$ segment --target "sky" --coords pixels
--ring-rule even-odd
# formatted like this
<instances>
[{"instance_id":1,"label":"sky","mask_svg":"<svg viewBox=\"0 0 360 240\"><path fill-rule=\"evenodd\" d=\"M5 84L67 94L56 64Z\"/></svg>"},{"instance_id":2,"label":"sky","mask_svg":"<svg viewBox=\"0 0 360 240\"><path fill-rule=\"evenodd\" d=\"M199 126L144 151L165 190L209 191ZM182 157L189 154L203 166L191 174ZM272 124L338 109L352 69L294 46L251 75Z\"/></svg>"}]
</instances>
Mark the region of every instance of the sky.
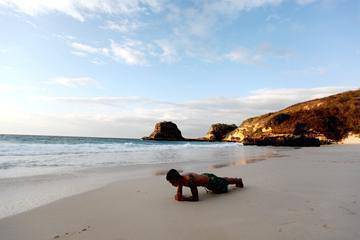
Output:
<instances>
[{"instance_id":1,"label":"sky","mask_svg":"<svg viewBox=\"0 0 360 240\"><path fill-rule=\"evenodd\" d=\"M278 110L298 102L359 88L360 74L360 1L354 0L185 0L179 1L153 0L0 0L0 133L119 137L141 137L150 134L156 122L166 120L175 122L186 138L204 136L211 124L220 122L240 124L246 118Z\"/></svg>"}]
</instances>

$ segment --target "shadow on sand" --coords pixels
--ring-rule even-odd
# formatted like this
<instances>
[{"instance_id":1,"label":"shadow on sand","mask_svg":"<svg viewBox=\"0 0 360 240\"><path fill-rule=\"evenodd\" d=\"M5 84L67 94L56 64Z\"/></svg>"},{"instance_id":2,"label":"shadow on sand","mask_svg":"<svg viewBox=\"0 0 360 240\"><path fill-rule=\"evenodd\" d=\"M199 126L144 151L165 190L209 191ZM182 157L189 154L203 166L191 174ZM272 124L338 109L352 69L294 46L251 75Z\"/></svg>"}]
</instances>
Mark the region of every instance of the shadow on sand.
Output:
<instances>
[{"instance_id":1,"label":"shadow on sand","mask_svg":"<svg viewBox=\"0 0 360 240\"><path fill-rule=\"evenodd\" d=\"M209 201L214 200L220 198L226 198L226 197L234 194L238 194L248 189L248 187L240 188L233 186L229 186L229 189L227 193L214 193L210 191L209 191L202 187L199 187L199 190L201 189L205 189L204 191L199 191L199 197L199 202L205 201Z\"/></svg>"}]
</instances>

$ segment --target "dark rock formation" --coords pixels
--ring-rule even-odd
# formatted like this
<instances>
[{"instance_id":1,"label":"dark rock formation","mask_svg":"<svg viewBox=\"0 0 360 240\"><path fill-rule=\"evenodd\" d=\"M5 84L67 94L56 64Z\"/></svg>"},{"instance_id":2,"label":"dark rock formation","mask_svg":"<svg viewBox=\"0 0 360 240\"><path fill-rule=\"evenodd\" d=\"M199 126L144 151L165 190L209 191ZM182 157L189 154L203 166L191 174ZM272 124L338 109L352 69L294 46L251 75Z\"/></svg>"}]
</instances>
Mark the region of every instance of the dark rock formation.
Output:
<instances>
[{"instance_id":1,"label":"dark rock formation","mask_svg":"<svg viewBox=\"0 0 360 240\"><path fill-rule=\"evenodd\" d=\"M355 90L342 93L293 105L280 111L263 115L245 120L237 129L227 135L223 141L233 141L244 142L244 144L269 145L281 145L292 146L296 145L303 146L310 146L319 144L313 139L317 139L322 144L340 141L352 134L360 134L360 90Z\"/></svg>"},{"instance_id":2,"label":"dark rock formation","mask_svg":"<svg viewBox=\"0 0 360 240\"><path fill-rule=\"evenodd\" d=\"M312 137L301 136L289 135L281 135L277 136L264 136L255 138L247 137L242 141L244 145L248 145L267 146L269 145L274 146L308 146L306 147L313 146L320 146L321 144L320 140L316 138Z\"/></svg>"},{"instance_id":3,"label":"dark rock formation","mask_svg":"<svg viewBox=\"0 0 360 240\"><path fill-rule=\"evenodd\" d=\"M208 132L204 138L203 139L203 140L212 141L222 141L223 138L229 133L236 129L238 127L234 124L224 124L219 123L211 125L211 126Z\"/></svg>"},{"instance_id":4,"label":"dark rock formation","mask_svg":"<svg viewBox=\"0 0 360 240\"><path fill-rule=\"evenodd\" d=\"M146 140L160 140L177 141L181 141L185 140L182 135L180 130L178 129L177 125L171 122L163 121L165 122L160 122L155 125L155 129L154 130L149 137L144 137L141 139Z\"/></svg>"}]
</instances>

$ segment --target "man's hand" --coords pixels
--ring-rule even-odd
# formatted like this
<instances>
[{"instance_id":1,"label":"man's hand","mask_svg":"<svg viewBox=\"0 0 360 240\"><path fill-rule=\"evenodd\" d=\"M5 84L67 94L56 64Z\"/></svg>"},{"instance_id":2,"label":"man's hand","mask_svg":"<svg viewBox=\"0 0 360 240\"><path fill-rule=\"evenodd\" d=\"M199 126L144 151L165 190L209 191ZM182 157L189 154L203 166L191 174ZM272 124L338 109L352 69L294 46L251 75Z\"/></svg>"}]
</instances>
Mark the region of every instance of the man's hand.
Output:
<instances>
[{"instance_id":1,"label":"man's hand","mask_svg":"<svg viewBox=\"0 0 360 240\"><path fill-rule=\"evenodd\" d=\"M177 195L175 195L175 200L180 201L188 201L192 202L199 201L199 199L197 198L191 197L181 196L181 197Z\"/></svg>"},{"instance_id":2,"label":"man's hand","mask_svg":"<svg viewBox=\"0 0 360 240\"><path fill-rule=\"evenodd\" d=\"M183 197L178 195L177 193L175 196L175 200L180 201L184 200L183 199Z\"/></svg>"},{"instance_id":3,"label":"man's hand","mask_svg":"<svg viewBox=\"0 0 360 240\"><path fill-rule=\"evenodd\" d=\"M193 202L199 201L199 200L193 197L184 197L183 196L182 201L186 201Z\"/></svg>"},{"instance_id":4,"label":"man's hand","mask_svg":"<svg viewBox=\"0 0 360 240\"><path fill-rule=\"evenodd\" d=\"M197 187L196 186L192 186L191 189L192 195L191 197L187 197L182 195L182 186L179 186L177 192L177 194L175 196L175 200L180 201L193 201L191 202L199 201L198 192Z\"/></svg>"}]
</instances>

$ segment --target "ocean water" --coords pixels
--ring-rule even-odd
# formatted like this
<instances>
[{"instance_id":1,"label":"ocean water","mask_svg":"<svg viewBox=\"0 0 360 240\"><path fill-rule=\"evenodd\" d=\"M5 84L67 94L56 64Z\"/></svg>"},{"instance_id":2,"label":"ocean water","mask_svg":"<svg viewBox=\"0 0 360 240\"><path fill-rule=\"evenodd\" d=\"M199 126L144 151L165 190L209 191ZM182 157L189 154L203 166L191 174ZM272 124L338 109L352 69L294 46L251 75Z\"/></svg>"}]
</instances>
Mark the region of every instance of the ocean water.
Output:
<instances>
[{"instance_id":1,"label":"ocean water","mask_svg":"<svg viewBox=\"0 0 360 240\"><path fill-rule=\"evenodd\" d=\"M218 166L238 161L244 163L248 160L260 158L267 158L279 152L272 148L245 147L237 143L180 142L168 141L145 141L137 139L105 138L75 137L45 136L15 135L0 135L0 218L8 216L28 210L68 196L100 187L117 180L141 177L165 171L173 167L191 171L205 168L211 165Z\"/></svg>"},{"instance_id":2,"label":"ocean water","mask_svg":"<svg viewBox=\"0 0 360 240\"><path fill-rule=\"evenodd\" d=\"M159 142L136 139L106 138L74 137L44 136L16 135L0 135L0 178L10 178L69 172L98 167L123 166L142 164L151 164L183 162L196 160L201 161L201 156L197 159L193 159L198 153L205 152L210 152L219 153L219 150L239 150L239 144L233 143L182 142L165 141Z\"/></svg>"}]
</instances>

